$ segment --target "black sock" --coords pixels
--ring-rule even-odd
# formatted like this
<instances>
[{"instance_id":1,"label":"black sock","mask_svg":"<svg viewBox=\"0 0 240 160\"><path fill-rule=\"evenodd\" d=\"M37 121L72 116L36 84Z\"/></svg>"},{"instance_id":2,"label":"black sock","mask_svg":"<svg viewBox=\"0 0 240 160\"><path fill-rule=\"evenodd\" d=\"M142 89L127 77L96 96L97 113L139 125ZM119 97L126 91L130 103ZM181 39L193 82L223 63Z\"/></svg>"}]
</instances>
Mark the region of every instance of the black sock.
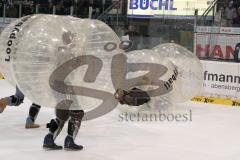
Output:
<instances>
[{"instance_id":1,"label":"black sock","mask_svg":"<svg viewBox=\"0 0 240 160\"><path fill-rule=\"evenodd\" d=\"M38 114L41 107L41 106L38 105L33 103L30 108L29 111L29 116L34 123L35 121L35 120Z\"/></svg>"}]
</instances>

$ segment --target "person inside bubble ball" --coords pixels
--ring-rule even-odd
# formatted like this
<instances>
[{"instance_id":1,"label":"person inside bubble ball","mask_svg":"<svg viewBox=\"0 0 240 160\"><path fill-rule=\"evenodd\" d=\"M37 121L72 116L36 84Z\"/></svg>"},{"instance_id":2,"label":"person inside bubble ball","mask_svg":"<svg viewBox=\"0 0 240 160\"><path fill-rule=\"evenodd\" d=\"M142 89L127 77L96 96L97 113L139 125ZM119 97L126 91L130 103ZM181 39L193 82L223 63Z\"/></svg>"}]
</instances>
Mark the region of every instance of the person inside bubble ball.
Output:
<instances>
[{"instance_id":1,"label":"person inside bubble ball","mask_svg":"<svg viewBox=\"0 0 240 160\"><path fill-rule=\"evenodd\" d=\"M9 96L10 97L1 98L0 101L0 113L1 113L5 110L6 106L18 106L22 104L24 100L24 94L20 91L18 87L16 87L16 90L15 95ZM35 121L40 110L41 106L34 103L32 103L32 105L30 107L28 116L26 120L25 128L29 129L32 128L39 128L40 126L39 124L35 124Z\"/></svg>"},{"instance_id":2,"label":"person inside bubble ball","mask_svg":"<svg viewBox=\"0 0 240 160\"><path fill-rule=\"evenodd\" d=\"M82 145L78 145L74 142L79 130L81 125L82 119L84 116L84 112L81 108L81 106L80 105L78 110L72 110L68 108L72 105L64 102L60 103L56 106L55 111L56 118L52 119L47 125L47 128L49 128L49 132L48 133L44 138L43 144L43 148L49 150L61 150L63 147L59 145L55 144L55 140L63 128L65 123L68 121L68 124L67 135L64 141L64 149L69 150L82 150L83 146ZM63 32L62 37L63 45L58 47L58 54L61 55L61 52L63 52L71 54L71 50L75 45L74 41L75 35L70 31L67 31ZM58 62L64 62L64 56L59 56ZM69 99L74 99L75 96L70 97L68 97L72 95L69 95L64 98ZM74 59L74 55L70 55L73 57ZM69 77L66 79L70 80Z\"/></svg>"},{"instance_id":3,"label":"person inside bubble ball","mask_svg":"<svg viewBox=\"0 0 240 160\"><path fill-rule=\"evenodd\" d=\"M120 104L124 105L125 104L131 106L139 106L145 104L147 104L151 99L148 93L145 91L143 90L147 90L150 88L145 86L151 85L151 83L148 77L144 76L141 82L142 86L143 84L144 86L138 88L134 87L129 90L124 90L120 88L117 89L114 95L115 99L117 99L120 103Z\"/></svg>"},{"instance_id":4,"label":"person inside bubble ball","mask_svg":"<svg viewBox=\"0 0 240 160\"><path fill-rule=\"evenodd\" d=\"M124 90L120 88L118 89L117 90L114 95L117 100L123 105L124 104L131 106L139 106L149 102L151 99L147 92L144 91L140 89L134 87L129 90Z\"/></svg>"},{"instance_id":5,"label":"person inside bubble ball","mask_svg":"<svg viewBox=\"0 0 240 160\"><path fill-rule=\"evenodd\" d=\"M75 110L61 109L57 109L57 107L55 111L56 117L56 118L51 120L50 123L47 124L47 128L49 128L49 133L45 136L43 144L43 148L45 149L54 150L61 150L63 147L58 145L54 142L57 137L63 128L65 123L68 121L68 127L67 132L68 134L65 139L64 143L64 148L67 150L82 150L83 148L83 146L75 144L75 142L74 141L80 128L82 119L84 115L84 111L82 110Z\"/></svg>"}]
</instances>

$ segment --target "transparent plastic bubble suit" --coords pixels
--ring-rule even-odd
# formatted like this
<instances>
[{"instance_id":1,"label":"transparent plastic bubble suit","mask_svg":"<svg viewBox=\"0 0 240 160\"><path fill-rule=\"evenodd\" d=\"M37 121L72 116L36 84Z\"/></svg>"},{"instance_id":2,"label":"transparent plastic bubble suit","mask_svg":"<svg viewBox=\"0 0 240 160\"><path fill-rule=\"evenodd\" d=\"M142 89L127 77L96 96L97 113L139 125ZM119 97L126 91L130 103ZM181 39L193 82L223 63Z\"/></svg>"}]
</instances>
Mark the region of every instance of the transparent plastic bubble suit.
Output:
<instances>
[{"instance_id":1,"label":"transparent plastic bubble suit","mask_svg":"<svg viewBox=\"0 0 240 160\"><path fill-rule=\"evenodd\" d=\"M157 53L152 50L134 50L136 51L127 52L127 60L128 64L144 64L142 65L136 65L136 67L132 69L129 69L133 72L128 72L127 76L126 76L128 80L133 79L138 77L138 83L140 84L135 86L142 90L147 91L151 98L150 102L141 106L131 106L123 105L119 106L120 110L124 112L139 113L149 113L158 111L174 103L177 90L176 89L176 84L178 77L178 72L175 66L171 61ZM159 88L160 93L152 92L152 91Z\"/></svg>"},{"instance_id":2,"label":"transparent plastic bubble suit","mask_svg":"<svg viewBox=\"0 0 240 160\"><path fill-rule=\"evenodd\" d=\"M160 44L152 49L162 57L171 61L177 68L179 75L179 76L174 86L174 92L172 97L174 97L173 101L176 102L183 102L189 100L195 96L197 96L201 91L203 83L203 75L202 66L198 58L192 52L185 48L177 44L173 43L168 43L164 44Z\"/></svg>"},{"instance_id":3,"label":"transparent plastic bubble suit","mask_svg":"<svg viewBox=\"0 0 240 160\"><path fill-rule=\"evenodd\" d=\"M13 32L13 28L14 30L16 24L21 23L21 19L18 19L8 25L8 27L5 27L4 31L2 32L1 33L0 44L5 46L1 46L1 50L0 61L1 59L0 68L1 72L4 76L7 81L8 79L8 81L12 86L16 86L16 82L17 83L13 74L13 72L16 70L12 67L11 66L11 62L10 64L8 60L9 58L9 54L13 52L14 52L14 48L12 48L8 47L14 45L15 40L14 42L12 39L11 41L9 37L11 36L13 40L15 37Z\"/></svg>"},{"instance_id":4,"label":"transparent plastic bubble suit","mask_svg":"<svg viewBox=\"0 0 240 160\"><path fill-rule=\"evenodd\" d=\"M25 95L29 99L38 104L48 107L57 107L61 109L70 109L75 110L84 109L85 111L92 110L103 102L99 96L112 96L107 99L109 99L108 106L114 105L112 101L113 97L114 89L111 82L111 66L112 56L123 52L117 48L110 52L105 49L107 43L119 45L120 40L112 29L104 23L98 20L82 19L76 18L69 16L43 15L33 15L19 19L8 26L3 32L0 39L1 63L1 68L7 80L14 85L16 84ZM94 92L96 95L91 96Z\"/></svg>"}]
</instances>

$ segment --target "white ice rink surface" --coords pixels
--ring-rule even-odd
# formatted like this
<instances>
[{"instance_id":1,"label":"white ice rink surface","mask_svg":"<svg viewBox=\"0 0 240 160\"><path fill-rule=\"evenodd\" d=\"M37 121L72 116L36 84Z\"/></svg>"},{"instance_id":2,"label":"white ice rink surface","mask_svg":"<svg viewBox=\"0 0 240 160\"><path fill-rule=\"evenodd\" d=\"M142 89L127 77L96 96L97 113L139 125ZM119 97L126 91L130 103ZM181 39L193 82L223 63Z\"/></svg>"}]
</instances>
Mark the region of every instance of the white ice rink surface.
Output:
<instances>
[{"instance_id":1,"label":"white ice rink surface","mask_svg":"<svg viewBox=\"0 0 240 160\"><path fill-rule=\"evenodd\" d=\"M81 129L76 139L78 143L84 145L84 150L80 151L46 151L42 149L43 138L48 131L44 126L50 119L54 117L54 109L42 108L38 117L37 123L41 124L41 128L37 129L27 130L24 128L25 120L30 105L30 101L26 99L24 104L19 107L8 107L4 113L0 114L0 160L79 160L169 160L240 160L240 108L236 108L198 103L189 102L181 105L175 106L171 109L175 112L187 112L192 109L193 122L153 122L149 123L143 122L119 122L119 112L116 110L103 117L87 122L83 122ZM0 97L8 96L14 93L14 88L10 86L4 81L0 81ZM55 142L62 145L66 135L66 126Z\"/></svg>"}]
</instances>

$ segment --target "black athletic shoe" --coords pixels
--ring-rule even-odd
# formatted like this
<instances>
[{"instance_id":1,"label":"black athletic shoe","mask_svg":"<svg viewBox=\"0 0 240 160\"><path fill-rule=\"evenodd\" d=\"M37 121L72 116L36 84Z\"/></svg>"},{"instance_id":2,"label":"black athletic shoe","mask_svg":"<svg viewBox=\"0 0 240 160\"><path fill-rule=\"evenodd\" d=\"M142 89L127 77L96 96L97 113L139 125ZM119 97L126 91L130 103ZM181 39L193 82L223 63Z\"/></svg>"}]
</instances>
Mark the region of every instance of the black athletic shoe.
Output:
<instances>
[{"instance_id":1,"label":"black athletic shoe","mask_svg":"<svg viewBox=\"0 0 240 160\"><path fill-rule=\"evenodd\" d=\"M53 150L60 150L64 147L56 145L54 142L53 135L51 134L47 134L44 139L43 146L44 149Z\"/></svg>"},{"instance_id":2,"label":"black athletic shoe","mask_svg":"<svg viewBox=\"0 0 240 160\"><path fill-rule=\"evenodd\" d=\"M64 149L69 150L77 150L75 151L79 150L82 150L83 148L83 146L75 144L73 138L69 136L68 135L65 139L64 145Z\"/></svg>"}]
</instances>

